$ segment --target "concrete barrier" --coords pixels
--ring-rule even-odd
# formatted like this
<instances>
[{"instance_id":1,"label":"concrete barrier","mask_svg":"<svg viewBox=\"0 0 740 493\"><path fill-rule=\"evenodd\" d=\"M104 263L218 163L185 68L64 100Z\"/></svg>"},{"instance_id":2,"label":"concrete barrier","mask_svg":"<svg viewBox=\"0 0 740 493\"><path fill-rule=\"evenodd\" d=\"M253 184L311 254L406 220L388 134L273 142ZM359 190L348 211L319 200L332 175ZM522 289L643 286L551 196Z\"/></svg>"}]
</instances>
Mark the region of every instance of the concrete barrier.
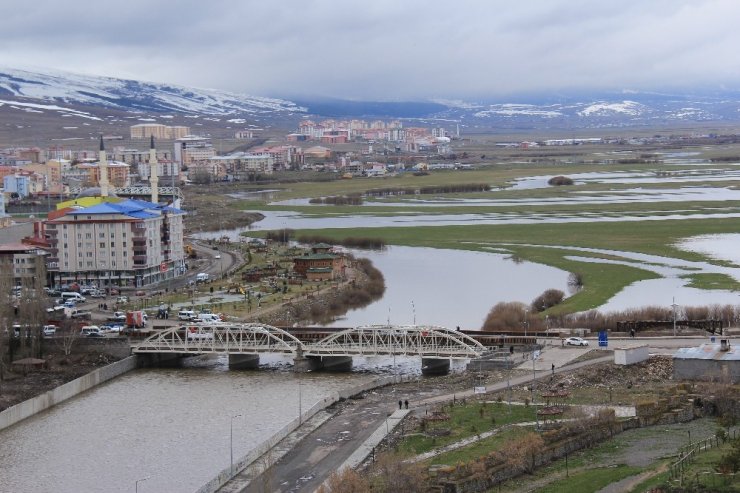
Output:
<instances>
[{"instance_id":1,"label":"concrete barrier","mask_svg":"<svg viewBox=\"0 0 740 493\"><path fill-rule=\"evenodd\" d=\"M130 356L117 362L95 370L85 375L35 397L22 402L0 412L0 431L36 414L105 382L132 370L137 367L137 356Z\"/></svg>"},{"instance_id":2,"label":"concrete barrier","mask_svg":"<svg viewBox=\"0 0 740 493\"><path fill-rule=\"evenodd\" d=\"M296 417L288 423L272 436L258 445L250 453L235 461L233 469L229 466L223 469L205 485L198 489L196 493L215 493L232 478L266 454L282 440L317 413L335 403L368 390L410 380L407 376L390 376L372 380L368 382L347 388L333 393L302 413L300 418Z\"/></svg>"}]
</instances>

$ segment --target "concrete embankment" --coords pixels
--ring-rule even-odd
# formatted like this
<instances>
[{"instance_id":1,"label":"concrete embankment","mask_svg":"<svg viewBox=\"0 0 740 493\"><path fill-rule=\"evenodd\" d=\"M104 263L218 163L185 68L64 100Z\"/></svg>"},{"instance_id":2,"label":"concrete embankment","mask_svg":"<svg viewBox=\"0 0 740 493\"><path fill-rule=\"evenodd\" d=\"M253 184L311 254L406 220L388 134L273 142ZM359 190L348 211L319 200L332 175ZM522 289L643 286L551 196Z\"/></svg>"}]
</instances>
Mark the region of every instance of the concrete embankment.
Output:
<instances>
[{"instance_id":1,"label":"concrete embankment","mask_svg":"<svg viewBox=\"0 0 740 493\"><path fill-rule=\"evenodd\" d=\"M22 402L0 412L0 431L38 413L50 408L114 378L137 368L138 357L130 356L117 362L95 370L85 375L35 397Z\"/></svg>"},{"instance_id":2,"label":"concrete embankment","mask_svg":"<svg viewBox=\"0 0 740 493\"><path fill-rule=\"evenodd\" d=\"M302 413L301 418L297 417L286 424L283 428L268 439L262 442L249 453L234 463L234 468L228 467L220 471L218 475L199 489L196 493L212 493L216 492L231 480L237 480L238 474L256 462L263 456L270 453L279 443L317 413L333 404L372 389L410 380L404 376L390 376L371 380L359 385L353 386L338 392L324 399ZM279 460L279 456L271 455L273 461ZM246 481L240 486L246 486Z\"/></svg>"}]
</instances>

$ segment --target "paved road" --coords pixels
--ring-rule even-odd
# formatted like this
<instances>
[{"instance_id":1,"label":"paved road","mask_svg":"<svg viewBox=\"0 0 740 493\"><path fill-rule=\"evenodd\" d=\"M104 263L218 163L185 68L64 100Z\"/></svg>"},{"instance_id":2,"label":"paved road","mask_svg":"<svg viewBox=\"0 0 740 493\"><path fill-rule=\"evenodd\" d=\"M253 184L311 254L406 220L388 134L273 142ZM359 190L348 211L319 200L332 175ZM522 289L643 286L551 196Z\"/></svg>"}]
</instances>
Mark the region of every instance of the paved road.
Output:
<instances>
[{"instance_id":1,"label":"paved road","mask_svg":"<svg viewBox=\"0 0 740 493\"><path fill-rule=\"evenodd\" d=\"M307 493L312 492L382 425L388 415L396 409L399 398L409 399L412 412L422 414L431 406L457 398L473 396L473 390L468 387L453 393L442 393L434 390L434 379L426 379L422 382L401 384L372 391L362 400L351 400L341 405L336 414L318 428L311 431L299 442L265 475L259 477L247 488L231 488L222 491L249 493L265 493L282 492ZM552 374L551 364L556 363L555 373L565 373L597 363L614 361L611 353L597 358L576 363L569 363L585 351L581 348L563 348L555 346L543 350L542 364L535 364L535 371L531 372L531 360L524 362L521 368L529 370L526 374L487 385L487 392L494 392L506 389L508 385L514 386L531 383L534 373L538 380ZM649 338L623 340L613 344L618 347L649 345L652 353L671 354L676 348L696 345L709 339L705 337L688 338Z\"/></svg>"}]
</instances>

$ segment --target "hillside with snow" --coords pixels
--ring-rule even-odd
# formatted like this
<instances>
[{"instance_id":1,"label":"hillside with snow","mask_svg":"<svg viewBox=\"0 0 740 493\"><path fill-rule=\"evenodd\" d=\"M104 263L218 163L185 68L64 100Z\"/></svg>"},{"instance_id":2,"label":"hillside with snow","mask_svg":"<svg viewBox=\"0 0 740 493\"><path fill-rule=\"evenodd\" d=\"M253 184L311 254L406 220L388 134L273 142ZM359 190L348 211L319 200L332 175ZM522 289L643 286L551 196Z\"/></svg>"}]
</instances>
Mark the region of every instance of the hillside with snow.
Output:
<instances>
[{"instance_id":1,"label":"hillside with snow","mask_svg":"<svg viewBox=\"0 0 740 493\"><path fill-rule=\"evenodd\" d=\"M740 122L740 93L731 91L678 94L645 93L630 91L601 94L541 95L495 101L470 101L454 98L425 101L352 101L337 99L307 99L297 102L281 99L252 96L211 89L199 89L174 85L50 71L36 72L0 67L0 116L6 113L10 126L18 130L41 124L41 117L59 116L75 123L57 123L57 128L72 131L78 126L93 126L102 119L111 124L180 119L198 119L194 126L255 128L264 127L295 128L300 118L385 118L402 119L410 126L421 124L436 126L454 122L462 128L478 129L597 128ZM115 110L117 117L109 116Z\"/></svg>"},{"instance_id":2,"label":"hillside with snow","mask_svg":"<svg viewBox=\"0 0 740 493\"><path fill-rule=\"evenodd\" d=\"M171 112L191 114L224 116L229 115L261 115L273 113L299 113L306 110L289 101L277 99L251 96L209 89L198 89L172 85L76 74L63 72L47 72L43 73L4 68L0 68L0 100L9 97L20 98L24 101L33 100L46 103L84 105L149 112Z\"/></svg>"}]
</instances>

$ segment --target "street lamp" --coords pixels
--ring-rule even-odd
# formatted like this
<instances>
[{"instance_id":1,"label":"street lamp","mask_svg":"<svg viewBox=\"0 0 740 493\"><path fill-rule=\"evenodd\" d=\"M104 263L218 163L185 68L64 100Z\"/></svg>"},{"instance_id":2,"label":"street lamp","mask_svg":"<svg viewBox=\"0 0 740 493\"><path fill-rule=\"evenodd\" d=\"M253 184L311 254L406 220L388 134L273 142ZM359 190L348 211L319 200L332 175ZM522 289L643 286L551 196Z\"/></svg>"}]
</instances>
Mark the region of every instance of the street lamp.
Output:
<instances>
[{"instance_id":1,"label":"street lamp","mask_svg":"<svg viewBox=\"0 0 740 493\"><path fill-rule=\"evenodd\" d=\"M527 337L528 325L528 309L525 309L524 316L524 323L525 333L525 337Z\"/></svg>"},{"instance_id":2,"label":"street lamp","mask_svg":"<svg viewBox=\"0 0 740 493\"><path fill-rule=\"evenodd\" d=\"M230 474L233 475L233 421L235 418L239 418L243 416L240 414L235 415L231 416L230 425Z\"/></svg>"},{"instance_id":3,"label":"street lamp","mask_svg":"<svg viewBox=\"0 0 740 493\"><path fill-rule=\"evenodd\" d=\"M151 476L150 476L135 480L135 492L138 493L138 484L151 478Z\"/></svg>"}]
</instances>

